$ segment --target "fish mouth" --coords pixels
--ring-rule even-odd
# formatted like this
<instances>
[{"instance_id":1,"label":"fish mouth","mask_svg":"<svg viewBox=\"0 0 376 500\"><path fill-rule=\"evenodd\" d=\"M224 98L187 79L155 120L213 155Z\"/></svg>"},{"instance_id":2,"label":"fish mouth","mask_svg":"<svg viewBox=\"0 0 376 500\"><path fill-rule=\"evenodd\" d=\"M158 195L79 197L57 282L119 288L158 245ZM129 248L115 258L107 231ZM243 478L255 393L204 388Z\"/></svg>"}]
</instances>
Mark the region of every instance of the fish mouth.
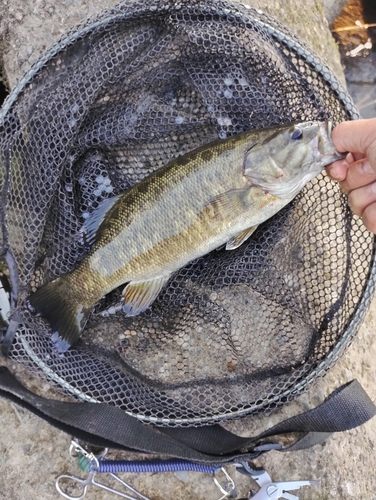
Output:
<instances>
[{"instance_id":1,"label":"fish mouth","mask_svg":"<svg viewBox=\"0 0 376 500\"><path fill-rule=\"evenodd\" d=\"M341 153L336 150L335 150L334 154L335 158L334 162L335 161L346 158L346 157L348 153L348 152Z\"/></svg>"},{"instance_id":2,"label":"fish mouth","mask_svg":"<svg viewBox=\"0 0 376 500\"><path fill-rule=\"evenodd\" d=\"M348 153L346 152L340 152L336 150L331 138L333 126L332 120L329 120L324 122L320 123L319 129L319 133L312 141L312 146L314 150L316 159L322 166L322 168L331 163L345 158Z\"/></svg>"},{"instance_id":3,"label":"fish mouth","mask_svg":"<svg viewBox=\"0 0 376 500\"><path fill-rule=\"evenodd\" d=\"M329 120L326 122L324 122L323 126L325 126L325 123L327 124L327 136L329 140L331 145L333 145L334 151L332 155L334 159L333 161L337 161L338 160L343 159L347 156L348 152L340 152L336 150L332 141L332 136L333 124L331 120Z\"/></svg>"}]
</instances>

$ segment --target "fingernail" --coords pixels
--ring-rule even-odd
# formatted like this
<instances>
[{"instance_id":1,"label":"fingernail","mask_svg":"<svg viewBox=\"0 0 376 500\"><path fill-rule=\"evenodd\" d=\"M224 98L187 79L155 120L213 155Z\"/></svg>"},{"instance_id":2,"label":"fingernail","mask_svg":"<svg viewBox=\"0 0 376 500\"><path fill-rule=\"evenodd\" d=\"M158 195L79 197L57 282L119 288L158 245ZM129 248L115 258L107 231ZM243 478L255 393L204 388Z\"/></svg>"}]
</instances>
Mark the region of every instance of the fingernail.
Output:
<instances>
[{"instance_id":1,"label":"fingernail","mask_svg":"<svg viewBox=\"0 0 376 500\"><path fill-rule=\"evenodd\" d=\"M376 193L376 182L375 182L371 184L370 187L371 192Z\"/></svg>"}]
</instances>

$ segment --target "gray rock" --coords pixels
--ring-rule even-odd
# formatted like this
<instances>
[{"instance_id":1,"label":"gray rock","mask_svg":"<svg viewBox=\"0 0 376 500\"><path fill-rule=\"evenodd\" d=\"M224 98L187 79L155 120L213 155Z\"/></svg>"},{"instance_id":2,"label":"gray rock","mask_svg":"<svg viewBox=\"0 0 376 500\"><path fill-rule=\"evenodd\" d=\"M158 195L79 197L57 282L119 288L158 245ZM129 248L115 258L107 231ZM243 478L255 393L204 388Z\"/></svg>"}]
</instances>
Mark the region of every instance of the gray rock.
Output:
<instances>
[{"instance_id":1,"label":"gray rock","mask_svg":"<svg viewBox=\"0 0 376 500\"><path fill-rule=\"evenodd\" d=\"M343 8L346 4L348 0L322 0L322 1L324 8L325 16L327 20L329 25L331 25L341 12Z\"/></svg>"},{"instance_id":2,"label":"gray rock","mask_svg":"<svg viewBox=\"0 0 376 500\"><path fill-rule=\"evenodd\" d=\"M376 84L376 54L372 53L369 57L364 57L360 56L356 57L346 57L344 60L345 71L346 81L354 83L361 83Z\"/></svg>"}]
</instances>

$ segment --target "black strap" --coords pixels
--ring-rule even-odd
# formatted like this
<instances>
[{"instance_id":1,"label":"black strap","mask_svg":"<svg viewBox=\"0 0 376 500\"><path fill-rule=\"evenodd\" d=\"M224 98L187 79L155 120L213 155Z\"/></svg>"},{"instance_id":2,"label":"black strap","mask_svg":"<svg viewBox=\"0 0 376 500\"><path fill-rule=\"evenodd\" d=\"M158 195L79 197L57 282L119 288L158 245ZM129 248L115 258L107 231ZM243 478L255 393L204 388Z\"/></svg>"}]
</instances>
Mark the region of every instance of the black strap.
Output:
<instances>
[{"instance_id":1,"label":"black strap","mask_svg":"<svg viewBox=\"0 0 376 500\"><path fill-rule=\"evenodd\" d=\"M54 426L77 438L97 446L150 453L212 464L232 461L237 459L250 460L270 449L278 449L282 451L302 449L322 442L333 432L348 430L364 423L376 414L376 407L356 380L344 385L331 394L324 403L314 409L283 421L270 429L252 438L243 438L228 431L219 425L194 428L158 428L145 424L116 407L103 403L70 403L43 398L26 389L5 367L0 367L0 396L9 399L39 416ZM285 447L277 443L265 443L269 438L299 432L299 436L291 446Z\"/></svg>"}]
</instances>

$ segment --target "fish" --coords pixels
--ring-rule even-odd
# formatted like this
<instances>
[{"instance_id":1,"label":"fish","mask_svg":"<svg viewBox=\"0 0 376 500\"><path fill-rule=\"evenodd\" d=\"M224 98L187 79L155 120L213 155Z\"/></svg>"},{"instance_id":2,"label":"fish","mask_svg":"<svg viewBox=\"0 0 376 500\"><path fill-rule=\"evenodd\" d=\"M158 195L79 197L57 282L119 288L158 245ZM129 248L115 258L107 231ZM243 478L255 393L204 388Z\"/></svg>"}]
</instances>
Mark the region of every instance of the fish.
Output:
<instances>
[{"instance_id":1,"label":"fish","mask_svg":"<svg viewBox=\"0 0 376 500\"><path fill-rule=\"evenodd\" d=\"M92 213L82 228L90 249L75 269L42 286L29 296L29 308L48 321L53 333L51 338L58 352L63 353L79 338L96 303L104 296L116 288L125 285L123 292L123 311L130 316L138 315L150 307L172 275L192 261L224 245L227 250L234 250L250 237L259 225L274 215L292 200L308 182L321 172L324 167L344 156L336 151L331 139L331 121L319 122L311 121L249 131L207 144L172 160L123 193L105 200Z\"/></svg>"}]
</instances>

